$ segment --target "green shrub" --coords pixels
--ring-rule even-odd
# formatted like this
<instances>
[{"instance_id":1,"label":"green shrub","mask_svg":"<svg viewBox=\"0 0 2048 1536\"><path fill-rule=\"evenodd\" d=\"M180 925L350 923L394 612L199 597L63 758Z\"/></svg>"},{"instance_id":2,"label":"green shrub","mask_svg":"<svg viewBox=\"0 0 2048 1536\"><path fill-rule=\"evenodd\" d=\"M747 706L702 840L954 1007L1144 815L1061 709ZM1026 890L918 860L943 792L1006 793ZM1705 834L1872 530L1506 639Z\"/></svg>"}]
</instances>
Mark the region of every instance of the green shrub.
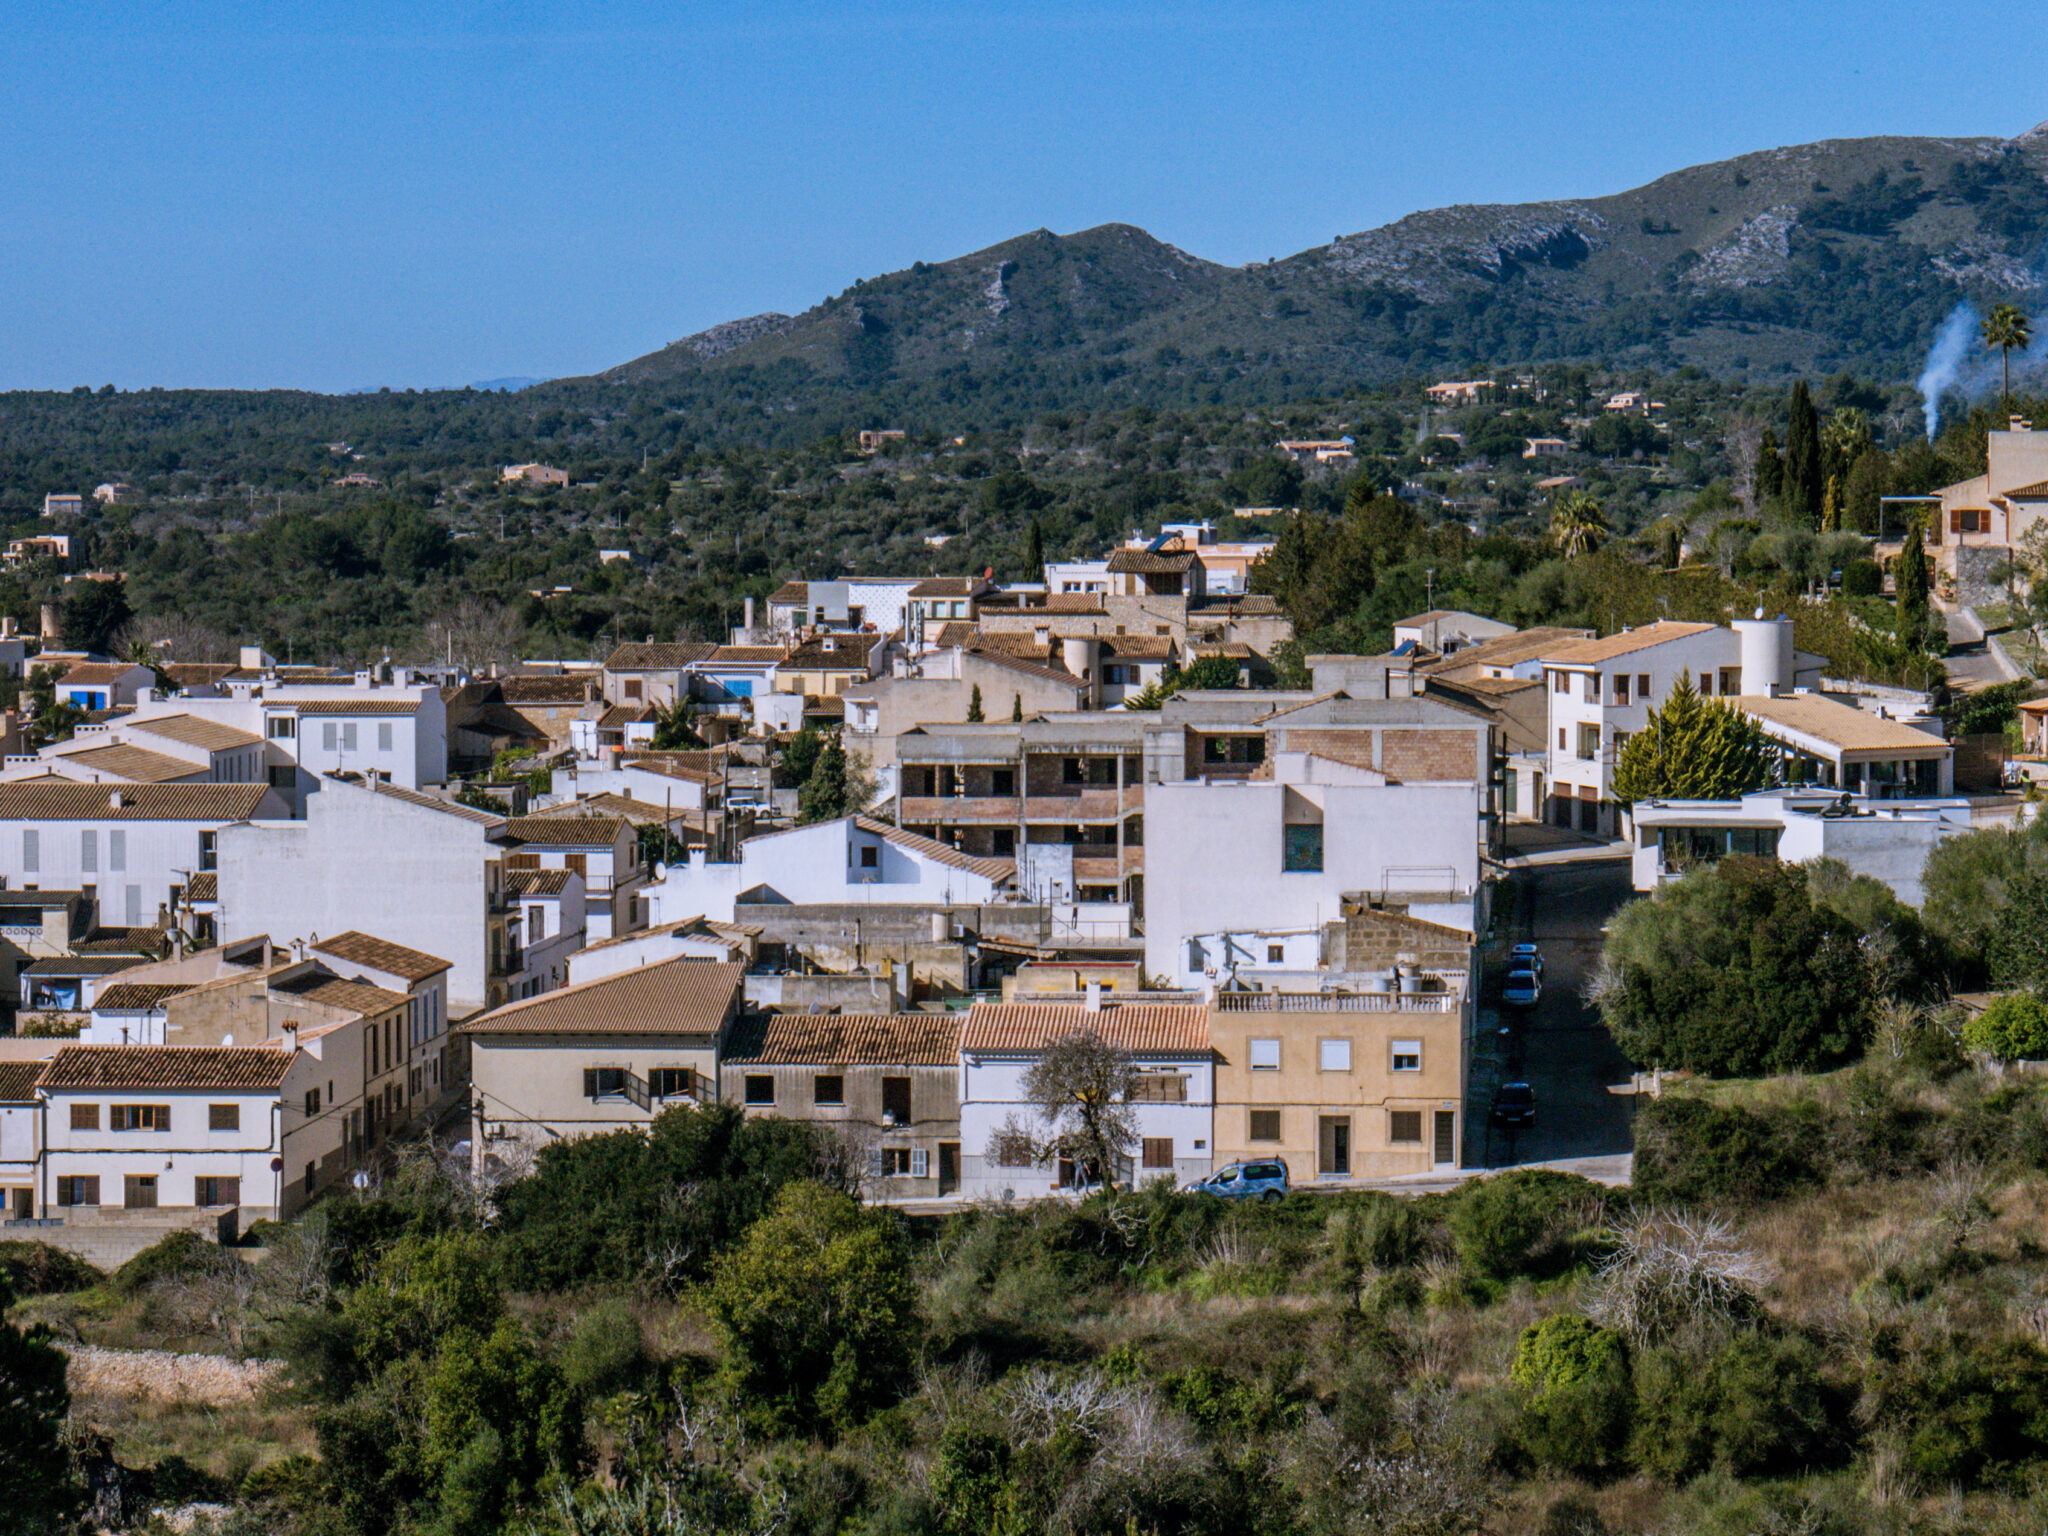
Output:
<instances>
[{"instance_id":1,"label":"green shrub","mask_svg":"<svg viewBox=\"0 0 2048 1536\"><path fill-rule=\"evenodd\" d=\"M1926 1354L1880 1363L1869 1383L1880 1421L1906 1432L1908 1465L1916 1474L1943 1483L1976 1483L2010 1476L2048 1456L2048 1353L2026 1341L2008 1340L1990 1345L1959 1341Z\"/></svg>"},{"instance_id":2,"label":"green shrub","mask_svg":"<svg viewBox=\"0 0 2048 1536\"><path fill-rule=\"evenodd\" d=\"M99 1283L105 1278L101 1271L76 1255L42 1242L27 1240L0 1241L0 1278L16 1296L56 1294L87 1289Z\"/></svg>"},{"instance_id":3,"label":"green shrub","mask_svg":"<svg viewBox=\"0 0 2048 1536\"><path fill-rule=\"evenodd\" d=\"M1741 1477L1788 1474L1820 1462L1832 1448L1832 1424L1841 1410L1821 1378L1814 1350L1799 1339L1773 1339L1755 1331L1734 1335L1707 1358L1676 1346L1653 1350L1638 1358L1635 1369L1636 1397L1629 1455L1640 1469L1673 1482L1685 1481L1712 1468Z\"/></svg>"},{"instance_id":4,"label":"green shrub","mask_svg":"<svg viewBox=\"0 0 2048 1536\"><path fill-rule=\"evenodd\" d=\"M1878 595L1882 592L1883 576L1882 569L1876 561L1864 558L1847 561L1841 570L1841 587L1845 595L1852 597L1869 597Z\"/></svg>"},{"instance_id":5,"label":"green shrub","mask_svg":"<svg viewBox=\"0 0 2048 1536\"><path fill-rule=\"evenodd\" d=\"M1736 1106L1721 1107L1696 1097L1665 1097L1644 1103L1637 1113L1633 1189L1648 1199L1684 1204L1754 1201L1775 1198L1820 1180L1824 1167L1822 1130L1810 1105L1799 1111L1755 1111Z\"/></svg>"},{"instance_id":6,"label":"green shrub","mask_svg":"<svg viewBox=\"0 0 2048 1536\"><path fill-rule=\"evenodd\" d=\"M2030 992L2013 992L1994 998L1983 1010L1963 1023L1962 1040L1971 1050L1981 1052L2001 1062L2048 1059L2048 1003Z\"/></svg>"},{"instance_id":7,"label":"green shrub","mask_svg":"<svg viewBox=\"0 0 2048 1536\"><path fill-rule=\"evenodd\" d=\"M156 1281L182 1282L205 1278L218 1273L224 1264L240 1264L244 1261L192 1232L181 1230L170 1233L156 1243L138 1253L113 1273L108 1284L117 1294L128 1296Z\"/></svg>"},{"instance_id":8,"label":"green shrub","mask_svg":"<svg viewBox=\"0 0 2048 1536\"><path fill-rule=\"evenodd\" d=\"M1600 1188L1579 1176L1541 1169L1520 1169L1465 1183L1451 1205L1450 1228L1461 1262L1477 1277L1503 1280L1526 1274L1551 1274L1567 1267L1572 1257L1568 1244L1571 1226L1603 1197Z\"/></svg>"},{"instance_id":9,"label":"green shrub","mask_svg":"<svg viewBox=\"0 0 2048 1536\"><path fill-rule=\"evenodd\" d=\"M622 1300L608 1299L589 1307L576 1320L561 1353L560 1365L570 1386L592 1397L605 1397L634 1386L646 1370L647 1359L638 1318L630 1306Z\"/></svg>"},{"instance_id":10,"label":"green shrub","mask_svg":"<svg viewBox=\"0 0 2048 1536\"><path fill-rule=\"evenodd\" d=\"M1514 1431L1514 1440L1532 1460L1577 1476L1595 1478L1610 1475L1622 1466L1633 1406L1627 1347L1621 1336L1575 1314L1557 1314L1531 1326L1520 1336L1510 1378L1529 1393Z\"/></svg>"}]
</instances>

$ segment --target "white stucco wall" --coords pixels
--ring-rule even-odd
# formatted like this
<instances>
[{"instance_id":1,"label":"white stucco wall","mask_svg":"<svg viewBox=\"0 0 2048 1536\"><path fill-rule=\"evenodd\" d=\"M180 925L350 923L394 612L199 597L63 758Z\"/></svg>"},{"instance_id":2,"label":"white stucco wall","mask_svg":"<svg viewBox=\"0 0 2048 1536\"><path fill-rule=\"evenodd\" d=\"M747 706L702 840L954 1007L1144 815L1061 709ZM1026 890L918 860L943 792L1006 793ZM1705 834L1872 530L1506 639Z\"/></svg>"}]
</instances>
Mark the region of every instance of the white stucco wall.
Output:
<instances>
[{"instance_id":1,"label":"white stucco wall","mask_svg":"<svg viewBox=\"0 0 2048 1536\"><path fill-rule=\"evenodd\" d=\"M991 1138L1013 1117L1041 1135L1047 1127L1024 1092L1023 1079L1034 1057L963 1052L960 1101L962 1192L969 1197L1000 1198L1006 1188L1022 1199L1051 1192L1056 1187L1057 1167L1003 1167L987 1155ZM1168 1067L1187 1076L1187 1102L1133 1105L1140 1139L1172 1137L1176 1162L1171 1172L1177 1183L1209 1174L1213 1157L1214 1063L1206 1053L1198 1057L1146 1056L1140 1062L1143 1067ZM1169 1171L1143 1168L1140 1150L1134 1147L1130 1175L1142 1184Z\"/></svg>"}]
</instances>

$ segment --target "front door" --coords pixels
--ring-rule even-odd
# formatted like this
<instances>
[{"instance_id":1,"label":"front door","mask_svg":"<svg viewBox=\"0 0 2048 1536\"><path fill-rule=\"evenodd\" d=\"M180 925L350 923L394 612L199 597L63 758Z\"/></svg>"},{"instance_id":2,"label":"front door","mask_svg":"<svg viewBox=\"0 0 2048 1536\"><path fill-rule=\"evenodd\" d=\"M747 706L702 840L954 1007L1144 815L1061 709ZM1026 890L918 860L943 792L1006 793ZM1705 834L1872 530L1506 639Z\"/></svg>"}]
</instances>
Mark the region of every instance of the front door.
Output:
<instances>
[{"instance_id":1,"label":"front door","mask_svg":"<svg viewBox=\"0 0 2048 1536\"><path fill-rule=\"evenodd\" d=\"M1455 1112L1439 1110L1434 1115L1434 1139L1433 1160L1439 1167L1455 1163Z\"/></svg>"},{"instance_id":2,"label":"front door","mask_svg":"<svg viewBox=\"0 0 2048 1536\"><path fill-rule=\"evenodd\" d=\"M125 1193L124 1204L126 1209L155 1209L158 1204L157 1176L153 1175L127 1175L125 1182Z\"/></svg>"},{"instance_id":3,"label":"front door","mask_svg":"<svg viewBox=\"0 0 2048 1536\"><path fill-rule=\"evenodd\" d=\"M1325 1116L1319 1118L1319 1175L1325 1177L1341 1177L1350 1175L1350 1120L1348 1116Z\"/></svg>"},{"instance_id":4,"label":"front door","mask_svg":"<svg viewBox=\"0 0 2048 1536\"><path fill-rule=\"evenodd\" d=\"M959 1144L941 1142L939 1146L938 1175L938 1193L943 1196L959 1188Z\"/></svg>"}]
</instances>

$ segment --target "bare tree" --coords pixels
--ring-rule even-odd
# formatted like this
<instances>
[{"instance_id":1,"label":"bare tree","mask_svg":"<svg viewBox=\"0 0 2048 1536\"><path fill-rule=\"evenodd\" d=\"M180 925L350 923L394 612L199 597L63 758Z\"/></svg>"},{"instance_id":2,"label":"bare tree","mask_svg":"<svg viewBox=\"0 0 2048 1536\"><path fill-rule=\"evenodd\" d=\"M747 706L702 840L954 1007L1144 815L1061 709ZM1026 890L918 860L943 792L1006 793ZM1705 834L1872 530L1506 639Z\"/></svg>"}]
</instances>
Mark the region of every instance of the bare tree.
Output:
<instances>
[{"instance_id":1,"label":"bare tree","mask_svg":"<svg viewBox=\"0 0 2048 1536\"><path fill-rule=\"evenodd\" d=\"M1596 1272L1594 1300L1588 1310L1596 1321L1625 1335L1633 1346L1644 1347L1697 1327L1723 1326L1755 1315L1759 1307L1758 1293L1772 1275L1767 1263L1747 1249L1725 1219L1681 1213L1648 1212L1626 1218L1610 1230L1615 1247Z\"/></svg>"},{"instance_id":2,"label":"bare tree","mask_svg":"<svg viewBox=\"0 0 2048 1536\"><path fill-rule=\"evenodd\" d=\"M239 649L220 632L199 621L177 614L150 614L132 620L112 638L115 654L125 657L146 657L153 663L225 663L238 659Z\"/></svg>"},{"instance_id":3,"label":"bare tree","mask_svg":"<svg viewBox=\"0 0 2048 1536\"><path fill-rule=\"evenodd\" d=\"M1731 489L1747 514L1753 516L1757 509L1756 482L1755 473L1763 432L1763 424L1754 417L1744 416L1731 423L1726 439L1726 450L1731 464Z\"/></svg>"},{"instance_id":4,"label":"bare tree","mask_svg":"<svg viewBox=\"0 0 2048 1536\"><path fill-rule=\"evenodd\" d=\"M1128 1099L1137 1079L1131 1058L1092 1031L1082 1031L1052 1042L1024 1074L1023 1089L1035 1111L1035 1125L1013 1114L991 1137L987 1155L1001 1166L1046 1165L1069 1158L1084 1181L1090 1175L1114 1191L1137 1143L1137 1121Z\"/></svg>"},{"instance_id":5,"label":"bare tree","mask_svg":"<svg viewBox=\"0 0 2048 1536\"><path fill-rule=\"evenodd\" d=\"M503 605L470 596L458 602L446 616L430 625L422 646L430 660L445 661L474 673L508 666L518 658L526 639L526 629L516 613Z\"/></svg>"}]
</instances>

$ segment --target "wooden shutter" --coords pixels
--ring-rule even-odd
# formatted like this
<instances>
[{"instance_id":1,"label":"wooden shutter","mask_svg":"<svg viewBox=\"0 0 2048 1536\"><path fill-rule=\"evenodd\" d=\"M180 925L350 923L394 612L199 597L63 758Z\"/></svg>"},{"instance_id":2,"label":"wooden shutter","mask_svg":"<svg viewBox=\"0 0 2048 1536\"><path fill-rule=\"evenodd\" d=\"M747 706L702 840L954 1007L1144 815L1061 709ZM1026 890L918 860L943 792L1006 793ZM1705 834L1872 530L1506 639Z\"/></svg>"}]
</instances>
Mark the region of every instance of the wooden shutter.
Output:
<instances>
[{"instance_id":1,"label":"wooden shutter","mask_svg":"<svg viewBox=\"0 0 2048 1536\"><path fill-rule=\"evenodd\" d=\"M595 1100L598 1096L598 1075L595 1069L587 1068L583 1070L583 1097Z\"/></svg>"},{"instance_id":2,"label":"wooden shutter","mask_svg":"<svg viewBox=\"0 0 2048 1536\"><path fill-rule=\"evenodd\" d=\"M894 1163L893 1153L886 1149L873 1149L869 1155L869 1173L871 1177L880 1178L888 1177L893 1171Z\"/></svg>"},{"instance_id":3,"label":"wooden shutter","mask_svg":"<svg viewBox=\"0 0 2048 1536\"><path fill-rule=\"evenodd\" d=\"M921 1178L927 1177L929 1173L929 1151L925 1148L919 1147L911 1149L910 1158L910 1173L912 1177Z\"/></svg>"},{"instance_id":4,"label":"wooden shutter","mask_svg":"<svg viewBox=\"0 0 2048 1536\"><path fill-rule=\"evenodd\" d=\"M1174 1162L1172 1138L1143 1138L1143 1167L1154 1169L1172 1168Z\"/></svg>"},{"instance_id":5,"label":"wooden shutter","mask_svg":"<svg viewBox=\"0 0 2048 1536\"><path fill-rule=\"evenodd\" d=\"M1958 509L1950 511L1950 532L1959 534L1962 530L1962 512Z\"/></svg>"}]
</instances>

